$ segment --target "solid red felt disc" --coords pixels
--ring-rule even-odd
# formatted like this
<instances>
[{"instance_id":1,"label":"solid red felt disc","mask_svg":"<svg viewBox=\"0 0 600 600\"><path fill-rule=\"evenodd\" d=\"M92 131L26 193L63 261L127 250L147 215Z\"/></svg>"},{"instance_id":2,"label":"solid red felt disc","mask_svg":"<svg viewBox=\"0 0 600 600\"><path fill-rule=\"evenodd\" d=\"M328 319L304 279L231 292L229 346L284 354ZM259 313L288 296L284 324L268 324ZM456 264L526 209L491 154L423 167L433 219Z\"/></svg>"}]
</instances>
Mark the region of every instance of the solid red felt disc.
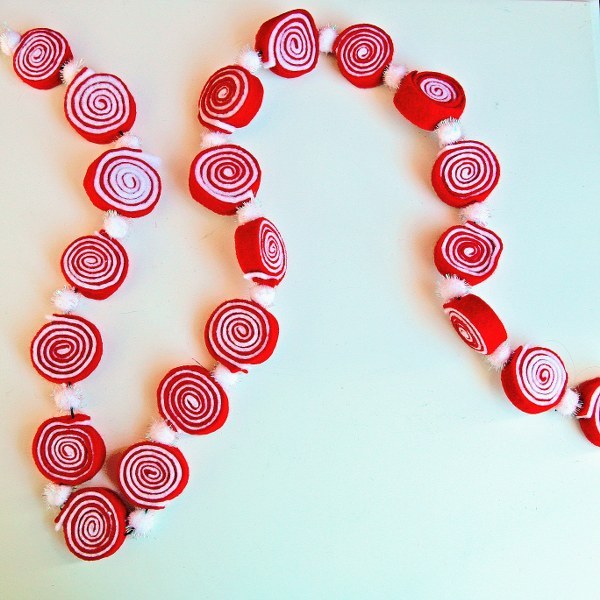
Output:
<instances>
[{"instance_id":1,"label":"solid red felt disc","mask_svg":"<svg viewBox=\"0 0 600 600\"><path fill-rule=\"evenodd\" d=\"M449 118L460 118L464 110L466 101L464 91L460 84L453 78L437 72L422 72L412 71L403 78L394 97L394 104L401 114L418 127L428 130L433 131L440 121Z\"/></svg>"},{"instance_id":2,"label":"solid red felt disc","mask_svg":"<svg viewBox=\"0 0 600 600\"><path fill-rule=\"evenodd\" d=\"M102 438L95 428L90 425L90 417L83 414L54 417L43 422L38 429L33 439L32 452L35 464L45 477L56 484L75 486L82 484L92 478L101 468L104 463L106 454L105 445Z\"/></svg>"},{"instance_id":3,"label":"solid red felt disc","mask_svg":"<svg viewBox=\"0 0 600 600\"><path fill-rule=\"evenodd\" d=\"M600 446L600 376L583 382L577 386L576 391L580 394L581 402L581 407L577 416L581 428L584 434L589 441L596 446Z\"/></svg>"}]
</instances>

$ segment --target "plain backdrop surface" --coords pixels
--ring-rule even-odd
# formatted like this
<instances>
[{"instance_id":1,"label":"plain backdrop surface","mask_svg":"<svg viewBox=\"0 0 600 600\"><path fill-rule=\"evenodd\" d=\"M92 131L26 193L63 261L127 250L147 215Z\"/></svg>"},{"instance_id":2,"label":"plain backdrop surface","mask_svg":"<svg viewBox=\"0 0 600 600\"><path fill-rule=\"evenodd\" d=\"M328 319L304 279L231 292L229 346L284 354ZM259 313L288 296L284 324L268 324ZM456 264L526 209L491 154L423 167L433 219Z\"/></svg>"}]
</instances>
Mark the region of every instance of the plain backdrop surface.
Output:
<instances>
[{"instance_id":1,"label":"plain backdrop surface","mask_svg":"<svg viewBox=\"0 0 600 600\"><path fill-rule=\"evenodd\" d=\"M453 333L434 298L431 248L440 232L455 221L455 213L435 198L427 180L437 150L434 137L411 126L394 110L389 90L356 90L339 75L332 60L324 59L314 73L291 82L264 72L265 105L252 125L234 137L259 157L264 173L260 198L287 241L290 268L274 309L282 328L275 357L243 380L231 395L231 417L215 435L180 442L192 470L187 491L162 514L150 540L129 540L112 559L89 565L70 556L39 496L44 482L30 460L30 441L39 422L55 413L49 386L29 366L28 343L51 309L48 297L62 282L58 265L61 252L72 239L101 227L101 215L84 196L81 181L86 167L103 149L79 138L62 117L62 89L41 93L20 83L6 59L0 63L1 278L0 338L0 598L411 599L555 599L596 597L600 545L600 451L587 442L574 422L553 413L533 417L518 413L504 398L496 377ZM457 77L467 92L466 133L489 144L502 160L502 181L491 199L495 227L507 246L498 273L478 290L503 317L513 340L548 344L564 356L573 382L600 374L599 181L600 126L594 37L598 32L595 2L317 1L306 5L320 24L378 23L396 42L396 59L414 68L439 70ZM211 364L201 336L205 320L219 301L246 292L233 252L234 220L211 214L187 195L187 172L202 137L194 109L201 86L213 70L234 60L262 21L296 5L286 1L121 1L89 2L1 0L1 16L19 31L45 25L62 31L91 68L119 74L135 94L139 112L135 129L148 152L163 156L164 196L153 214L134 223L127 243L132 272L119 292L103 303L85 302L81 311L101 328L107 350L99 368L84 384L88 411L112 452L138 440L155 414L155 387L168 368L194 360Z\"/></svg>"}]
</instances>

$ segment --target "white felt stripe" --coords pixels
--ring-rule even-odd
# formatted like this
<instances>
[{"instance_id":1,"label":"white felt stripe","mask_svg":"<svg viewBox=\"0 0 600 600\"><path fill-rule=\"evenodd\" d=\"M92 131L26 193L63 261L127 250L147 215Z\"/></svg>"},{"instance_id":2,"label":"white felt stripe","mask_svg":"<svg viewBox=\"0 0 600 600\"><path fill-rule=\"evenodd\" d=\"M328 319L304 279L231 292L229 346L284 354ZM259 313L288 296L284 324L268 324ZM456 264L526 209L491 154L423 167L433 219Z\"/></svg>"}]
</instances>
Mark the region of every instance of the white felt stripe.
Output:
<instances>
[{"instance_id":1,"label":"white felt stripe","mask_svg":"<svg viewBox=\"0 0 600 600\"><path fill-rule=\"evenodd\" d=\"M544 348L533 348L525 346L512 358L515 362L514 367L519 388L525 397L532 403L541 406L555 403L559 398L567 382L567 374L563 364L556 354Z\"/></svg>"},{"instance_id":2,"label":"white felt stripe","mask_svg":"<svg viewBox=\"0 0 600 600\"><path fill-rule=\"evenodd\" d=\"M308 16L301 13L295 12L280 20L271 33L268 42L268 58L263 64L267 69L278 65L289 71L301 71L307 69L313 64L318 53L318 43L314 35L311 21Z\"/></svg>"},{"instance_id":3,"label":"white felt stripe","mask_svg":"<svg viewBox=\"0 0 600 600\"><path fill-rule=\"evenodd\" d=\"M484 339L479 331L466 315L455 308L451 307L444 309L456 331L466 344L476 351L487 355L487 347Z\"/></svg>"},{"instance_id":4,"label":"white felt stripe","mask_svg":"<svg viewBox=\"0 0 600 600\"><path fill-rule=\"evenodd\" d=\"M365 77L373 75L386 66L391 49L390 39L381 29L370 25L362 25L351 29L349 32L342 32L336 41L336 57L338 61L351 76L358 77Z\"/></svg>"},{"instance_id":5,"label":"white felt stripe","mask_svg":"<svg viewBox=\"0 0 600 600\"><path fill-rule=\"evenodd\" d=\"M64 38L59 34L51 30L37 30L29 34L25 34L15 52L13 64L16 72L25 78L32 81L43 80L56 71L64 61L67 44Z\"/></svg>"}]
</instances>

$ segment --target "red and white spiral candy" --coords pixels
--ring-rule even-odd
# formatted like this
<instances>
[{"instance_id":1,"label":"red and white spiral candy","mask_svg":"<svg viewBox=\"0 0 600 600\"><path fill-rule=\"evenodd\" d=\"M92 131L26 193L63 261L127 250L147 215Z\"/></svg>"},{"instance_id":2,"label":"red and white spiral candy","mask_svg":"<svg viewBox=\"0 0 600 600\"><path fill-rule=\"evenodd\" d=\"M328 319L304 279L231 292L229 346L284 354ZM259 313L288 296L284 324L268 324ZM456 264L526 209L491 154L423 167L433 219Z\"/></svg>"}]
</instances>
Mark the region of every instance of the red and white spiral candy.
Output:
<instances>
[{"instance_id":1,"label":"red and white spiral candy","mask_svg":"<svg viewBox=\"0 0 600 600\"><path fill-rule=\"evenodd\" d=\"M128 269L128 257L124 247L116 240L109 237L103 230L93 235L83 236L73 241L65 250L61 259L61 269L67 282L85 297L99 300L107 298L119 288L125 279Z\"/></svg>"},{"instance_id":2,"label":"red and white spiral candy","mask_svg":"<svg viewBox=\"0 0 600 600\"><path fill-rule=\"evenodd\" d=\"M507 397L517 408L526 413L535 414L549 410L558 405L566 390L567 384L567 373L562 359L554 352L547 348L531 346L520 346L515 351L502 371L501 376L503 388Z\"/></svg>"},{"instance_id":3,"label":"red and white spiral candy","mask_svg":"<svg viewBox=\"0 0 600 600\"><path fill-rule=\"evenodd\" d=\"M263 23L256 34L255 48L261 55L264 67L270 69L273 73L286 78L294 78L312 71L317 64L319 49L319 34L313 18L310 13L302 9L297 9L282 14Z\"/></svg>"},{"instance_id":4,"label":"red and white spiral candy","mask_svg":"<svg viewBox=\"0 0 600 600\"><path fill-rule=\"evenodd\" d=\"M385 68L389 65L392 59L394 50L393 41L387 33L378 27L370 24L358 24L346 28L336 37L333 47L333 52L336 57L338 66L343 76L354 85L360 88L371 88L381 84Z\"/></svg>"},{"instance_id":5,"label":"red and white spiral candy","mask_svg":"<svg viewBox=\"0 0 600 600\"><path fill-rule=\"evenodd\" d=\"M600 446L600 376L583 382L578 385L576 390L579 394L581 399L581 408L577 415L578 421L583 433L590 442L597 446Z\"/></svg>"},{"instance_id":6,"label":"red and white spiral candy","mask_svg":"<svg viewBox=\"0 0 600 600\"><path fill-rule=\"evenodd\" d=\"M105 144L115 141L120 134L129 131L135 122L136 114L136 106L135 101L124 82L115 75L103 73L96 73L84 66L77 74L67 88L64 103L64 110L66 118L71 125L82 137L94 143Z\"/></svg>"},{"instance_id":7,"label":"red and white spiral candy","mask_svg":"<svg viewBox=\"0 0 600 600\"><path fill-rule=\"evenodd\" d=\"M79 485L92 478L101 468L104 463L106 452L105 445L102 438L95 428L90 425L90 417L83 414L72 415L51 418L42 423L35 434L32 446L32 452L35 464L44 477L57 484L73 486Z\"/></svg>"},{"instance_id":8,"label":"red and white spiral candy","mask_svg":"<svg viewBox=\"0 0 600 600\"><path fill-rule=\"evenodd\" d=\"M460 208L475 202L481 202L485 200L497 185L500 175L500 166L497 158L488 146L480 142L471 140L463 140L446 146L439 154L433 166L431 179L433 188L440 199L451 206Z\"/></svg>"},{"instance_id":9,"label":"red and white spiral candy","mask_svg":"<svg viewBox=\"0 0 600 600\"><path fill-rule=\"evenodd\" d=\"M103 348L102 340L99 330L90 322L82 317L68 314L61 315L55 314L48 323L41 327L33 338L30 350L31 360L34 367L43 378L55 383L73 383L83 380L93 372L99 363L102 356Z\"/></svg>"},{"instance_id":10,"label":"red and white spiral candy","mask_svg":"<svg viewBox=\"0 0 600 600\"><path fill-rule=\"evenodd\" d=\"M443 308L456 332L466 344L474 350L485 355L492 354L501 344L507 340L507 334L502 322L491 307L479 297L473 294L469 294L463 297L455 298L444 304Z\"/></svg>"},{"instance_id":11,"label":"red and white spiral candy","mask_svg":"<svg viewBox=\"0 0 600 600\"><path fill-rule=\"evenodd\" d=\"M279 326L275 317L258 303L247 300L237 299L224 302L214 310L206 324L205 331L205 341L208 349L212 356L227 367L233 372L247 372L249 365L259 364L265 361L272 355L278 339L279 331Z\"/></svg>"},{"instance_id":12,"label":"red and white spiral candy","mask_svg":"<svg viewBox=\"0 0 600 600\"><path fill-rule=\"evenodd\" d=\"M69 498L55 520L57 530L62 529L66 544L70 551L78 558L88 561L94 561L109 557L117 551L126 539L126 529L127 509L123 502L116 493L108 489L99 487L90 487L75 491Z\"/></svg>"},{"instance_id":13,"label":"red and white spiral candy","mask_svg":"<svg viewBox=\"0 0 600 600\"><path fill-rule=\"evenodd\" d=\"M254 199L260 186L261 178L261 170L258 162L254 156L242 147L232 144L226 144L202 150L195 158L191 164L189 178L189 187L191 195L197 202L219 214L228 215L234 214L239 207L246 202Z\"/></svg>"},{"instance_id":14,"label":"red and white spiral candy","mask_svg":"<svg viewBox=\"0 0 600 600\"><path fill-rule=\"evenodd\" d=\"M156 169L150 164L148 156L138 149L119 148L108 150L96 159L88 168L84 180L84 188L93 204L98 208L105 211L114 210L120 214L129 217L140 217L149 214L157 204L162 192L162 185L160 176Z\"/></svg>"},{"instance_id":15,"label":"red and white spiral candy","mask_svg":"<svg viewBox=\"0 0 600 600\"><path fill-rule=\"evenodd\" d=\"M271 221L262 217L248 222L238 227L235 233L235 246L237 258L245 277L257 283L273 287L279 284L284 277L287 269L287 253L283 239L279 231Z\"/></svg>"},{"instance_id":16,"label":"red and white spiral candy","mask_svg":"<svg viewBox=\"0 0 600 600\"><path fill-rule=\"evenodd\" d=\"M463 225L451 227L442 234L434 249L434 262L439 272L444 275L455 275L463 279L471 285L475 285L489 278L496 270L503 247L502 240L492 231L475 223L468 222Z\"/></svg>"},{"instance_id":17,"label":"red and white spiral candy","mask_svg":"<svg viewBox=\"0 0 600 600\"><path fill-rule=\"evenodd\" d=\"M194 435L211 433L222 427L227 418L229 410L228 397L221 385L215 380L205 368L195 365L175 367L167 373L159 385L157 392L158 409L163 418L176 430Z\"/></svg>"},{"instance_id":18,"label":"red and white spiral candy","mask_svg":"<svg viewBox=\"0 0 600 600\"><path fill-rule=\"evenodd\" d=\"M246 69L240 66L233 65L219 69L209 78L201 92L198 105L198 118L201 124L210 130L218 132L232 133L237 129L248 125L256 115L261 106L264 92L261 81Z\"/></svg>"},{"instance_id":19,"label":"red and white spiral candy","mask_svg":"<svg viewBox=\"0 0 600 600\"><path fill-rule=\"evenodd\" d=\"M188 483L189 471L187 462L180 450L168 445L152 441L143 441L129 447L120 458L118 469L119 484L127 501L133 506L146 509L161 509L165 508L166 503L175 498L182 492Z\"/></svg>"},{"instance_id":20,"label":"red and white spiral candy","mask_svg":"<svg viewBox=\"0 0 600 600\"><path fill-rule=\"evenodd\" d=\"M47 28L37 28L28 31L23 35L13 55L13 66L16 73L21 80L33 87L39 89L49 89L61 85L61 67L72 58L72 53L68 43L64 36L58 32Z\"/></svg>"},{"instance_id":21,"label":"red and white spiral candy","mask_svg":"<svg viewBox=\"0 0 600 600\"><path fill-rule=\"evenodd\" d=\"M464 91L461 85L452 77L436 72L421 72L413 71L403 77L394 98L394 104L401 114L418 127L432 131L442 121L449 118L459 119L464 110L466 102Z\"/></svg>"}]
</instances>

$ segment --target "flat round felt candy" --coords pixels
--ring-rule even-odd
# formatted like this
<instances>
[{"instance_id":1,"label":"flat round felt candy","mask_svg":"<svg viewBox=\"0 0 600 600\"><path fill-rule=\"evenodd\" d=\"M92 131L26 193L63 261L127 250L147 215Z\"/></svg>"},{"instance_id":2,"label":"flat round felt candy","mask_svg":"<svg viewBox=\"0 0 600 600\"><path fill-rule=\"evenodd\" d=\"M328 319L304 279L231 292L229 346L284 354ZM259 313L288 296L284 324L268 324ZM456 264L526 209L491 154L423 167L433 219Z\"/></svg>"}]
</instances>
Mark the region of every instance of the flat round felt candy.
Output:
<instances>
[{"instance_id":1,"label":"flat round felt candy","mask_svg":"<svg viewBox=\"0 0 600 600\"><path fill-rule=\"evenodd\" d=\"M201 204L219 214L228 215L235 214L236 210L244 203L253 199L258 191L261 180L261 170L257 161L251 153L239 146L232 144L226 144L203 150L195 158L191 164L189 178L189 187L192 197Z\"/></svg>"},{"instance_id":2,"label":"flat round felt candy","mask_svg":"<svg viewBox=\"0 0 600 600\"><path fill-rule=\"evenodd\" d=\"M64 36L58 32L47 28L37 28L28 31L23 35L13 55L13 66L16 73L22 81L37 89L49 89L61 85L61 67L72 58L72 53L68 43Z\"/></svg>"},{"instance_id":3,"label":"flat round felt candy","mask_svg":"<svg viewBox=\"0 0 600 600\"><path fill-rule=\"evenodd\" d=\"M99 487L91 487L78 490L71 495L55 520L58 529L62 529L67 547L78 558L88 561L94 561L109 557L117 551L125 541L127 510L124 504L117 494L108 489Z\"/></svg>"},{"instance_id":4,"label":"flat round felt candy","mask_svg":"<svg viewBox=\"0 0 600 600\"><path fill-rule=\"evenodd\" d=\"M120 134L127 132L132 128L136 118L136 106L135 101L124 82L115 75L103 73L96 73L84 66L77 74L67 88L64 103L64 109L67 120L78 133L90 142L102 144L114 142Z\"/></svg>"},{"instance_id":5,"label":"flat round felt candy","mask_svg":"<svg viewBox=\"0 0 600 600\"><path fill-rule=\"evenodd\" d=\"M67 282L85 297L100 300L109 297L121 286L127 274L129 261L124 247L116 240L109 237L103 230L98 233L78 238L69 245L64 252L61 259L61 269Z\"/></svg>"},{"instance_id":6,"label":"flat round felt candy","mask_svg":"<svg viewBox=\"0 0 600 600\"><path fill-rule=\"evenodd\" d=\"M501 344L507 340L507 334L502 322L491 307L479 297L473 294L450 300L443 307L454 329L464 342L474 350L485 355L492 354Z\"/></svg>"},{"instance_id":7,"label":"flat round felt candy","mask_svg":"<svg viewBox=\"0 0 600 600\"><path fill-rule=\"evenodd\" d=\"M440 121L449 118L459 119L464 110L466 101L464 91L460 84L453 78L437 72L422 72L412 71L403 78L394 97L394 104L401 114L418 127L428 130L433 131Z\"/></svg>"},{"instance_id":8,"label":"flat round felt candy","mask_svg":"<svg viewBox=\"0 0 600 600\"><path fill-rule=\"evenodd\" d=\"M66 314L62 315L55 314L48 323L43 326L33 338L30 350L32 364L41 376L54 383L74 383L85 379L98 365L102 356L103 348L102 340L99 330L89 321L79 316Z\"/></svg>"},{"instance_id":9,"label":"flat round felt candy","mask_svg":"<svg viewBox=\"0 0 600 600\"><path fill-rule=\"evenodd\" d=\"M54 483L62 485L77 486L91 479L101 468L104 463L106 454L105 445L102 438L95 428L90 425L90 418L83 414L76 414L48 419L42 423L35 434L32 446L32 452L35 463L42 475Z\"/></svg>"},{"instance_id":10,"label":"flat round felt candy","mask_svg":"<svg viewBox=\"0 0 600 600\"><path fill-rule=\"evenodd\" d=\"M256 35L255 48L261 55L264 67L270 69L273 73L286 78L295 78L312 71L316 66L319 52L318 31L313 18L306 10L296 9L282 14L267 21L261 26Z\"/></svg>"},{"instance_id":11,"label":"flat round felt candy","mask_svg":"<svg viewBox=\"0 0 600 600\"><path fill-rule=\"evenodd\" d=\"M95 160L88 168L83 182L86 193L94 205L103 211L114 210L126 217L140 217L149 214L156 205L161 195L162 187L160 175L150 163L146 155L140 149L116 148L107 151Z\"/></svg>"},{"instance_id":12,"label":"flat round felt candy","mask_svg":"<svg viewBox=\"0 0 600 600\"><path fill-rule=\"evenodd\" d=\"M596 446L600 446L600 376L583 382L577 386L577 391L580 395L581 401L581 406L577 416L582 431L588 440Z\"/></svg>"},{"instance_id":13,"label":"flat round felt candy","mask_svg":"<svg viewBox=\"0 0 600 600\"><path fill-rule=\"evenodd\" d=\"M381 84L385 68L390 64L393 56L394 48L392 40L388 34L377 26L366 24L352 25L345 29L336 37L333 47L333 52L336 57L338 66L343 76L354 85L360 88L371 88Z\"/></svg>"},{"instance_id":14,"label":"flat round felt candy","mask_svg":"<svg viewBox=\"0 0 600 600\"><path fill-rule=\"evenodd\" d=\"M483 202L494 189L499 181L500 173L500 165L498 159L488 146L480 142L469 140L462 140L452 144L445 146L439 154L433 166L431 179L433 188L440 199L451 206L460 208L476 202Z\"/></svg>"},{"instance_id":15,"label":"flat round felt candy","mask_svg":"<svg viewBox=\"0 0 600 600\"><path fill-rule=\"evenodd\" d=\"M189 471L187 462L180 450L168 445L152 441L144 441L130 446L120 458L118 470L119 484L126 499L133 506L146 509L152 509L156 510L165 508L166 503L180 495L187 485L189 477Z\"/></svg>"},{"instance_id":16,"label":"flat round felt candy","mask_svg":"<svg viewBox=\"0 0 600 600\"><path fill-rule=\"evenodd\" d=\"M237 227L235 234L235 246L237 259L246 278L250 279L256 283L273 287L279 284L284 277L287 269L287 255L285 245L281 234L272 222L265 218L258 218Z\"/></svg>"},{"instance_id":17,"label":"flat round felt candy","mask_svg":"<svg viewBox=\"0 0 600 600\"><path fill-rule=\"evenodd\" d=\"M210 77L201 92L198 105L198 118L200 123L212 131L228 133L232 133L237 129L248 125L256 115L262 103L264 90L261 82L257 77L241 66L234 65L221 68Z\"/></svg>"},{"instance_id":18,"label":"flat round felt candy","mask_svg":"<svg viewBox=\"0 0 600 600\"><path fill-rule=\"evenodd\" d=\"M547 348L531 346L520 346L515 351L502 371L501 376L503 388L508 399L521 411L532 414L540 413L551 409L558 405L566 390L567 384L567 373L562 359L554 352Z\"/></svg>"},{"instance_id":19,"label":"flat round felt candy","mask_svg":"<svg viewBox=\"0 0 600 600\"><path fill-rule=\"evenodd\" d=\"M158 409L163 418L176 430L195 435L212 433L222 427L227 418L229 409L228 398L223 388L214 379L206 369L197 365L188 365L174 368L167 373L161 382L157 390Z\"/></svg>"},{"instance_id":20,"label":"flat round felt candy","mask_svg":"<svg viewBox=\"0 0 600 600\"><path fill-rule=\"evenodd\" d=\"M256 302L245 300L237 299L224 302L216 308L207 322L205 329L205 340L208 350L215 359L225 365L233 372L243 371L247 372L249 365L259 364L265 361L272 355L278 339L279 327L277 320L272 314Z\"/></svg>"}]
</instances>

